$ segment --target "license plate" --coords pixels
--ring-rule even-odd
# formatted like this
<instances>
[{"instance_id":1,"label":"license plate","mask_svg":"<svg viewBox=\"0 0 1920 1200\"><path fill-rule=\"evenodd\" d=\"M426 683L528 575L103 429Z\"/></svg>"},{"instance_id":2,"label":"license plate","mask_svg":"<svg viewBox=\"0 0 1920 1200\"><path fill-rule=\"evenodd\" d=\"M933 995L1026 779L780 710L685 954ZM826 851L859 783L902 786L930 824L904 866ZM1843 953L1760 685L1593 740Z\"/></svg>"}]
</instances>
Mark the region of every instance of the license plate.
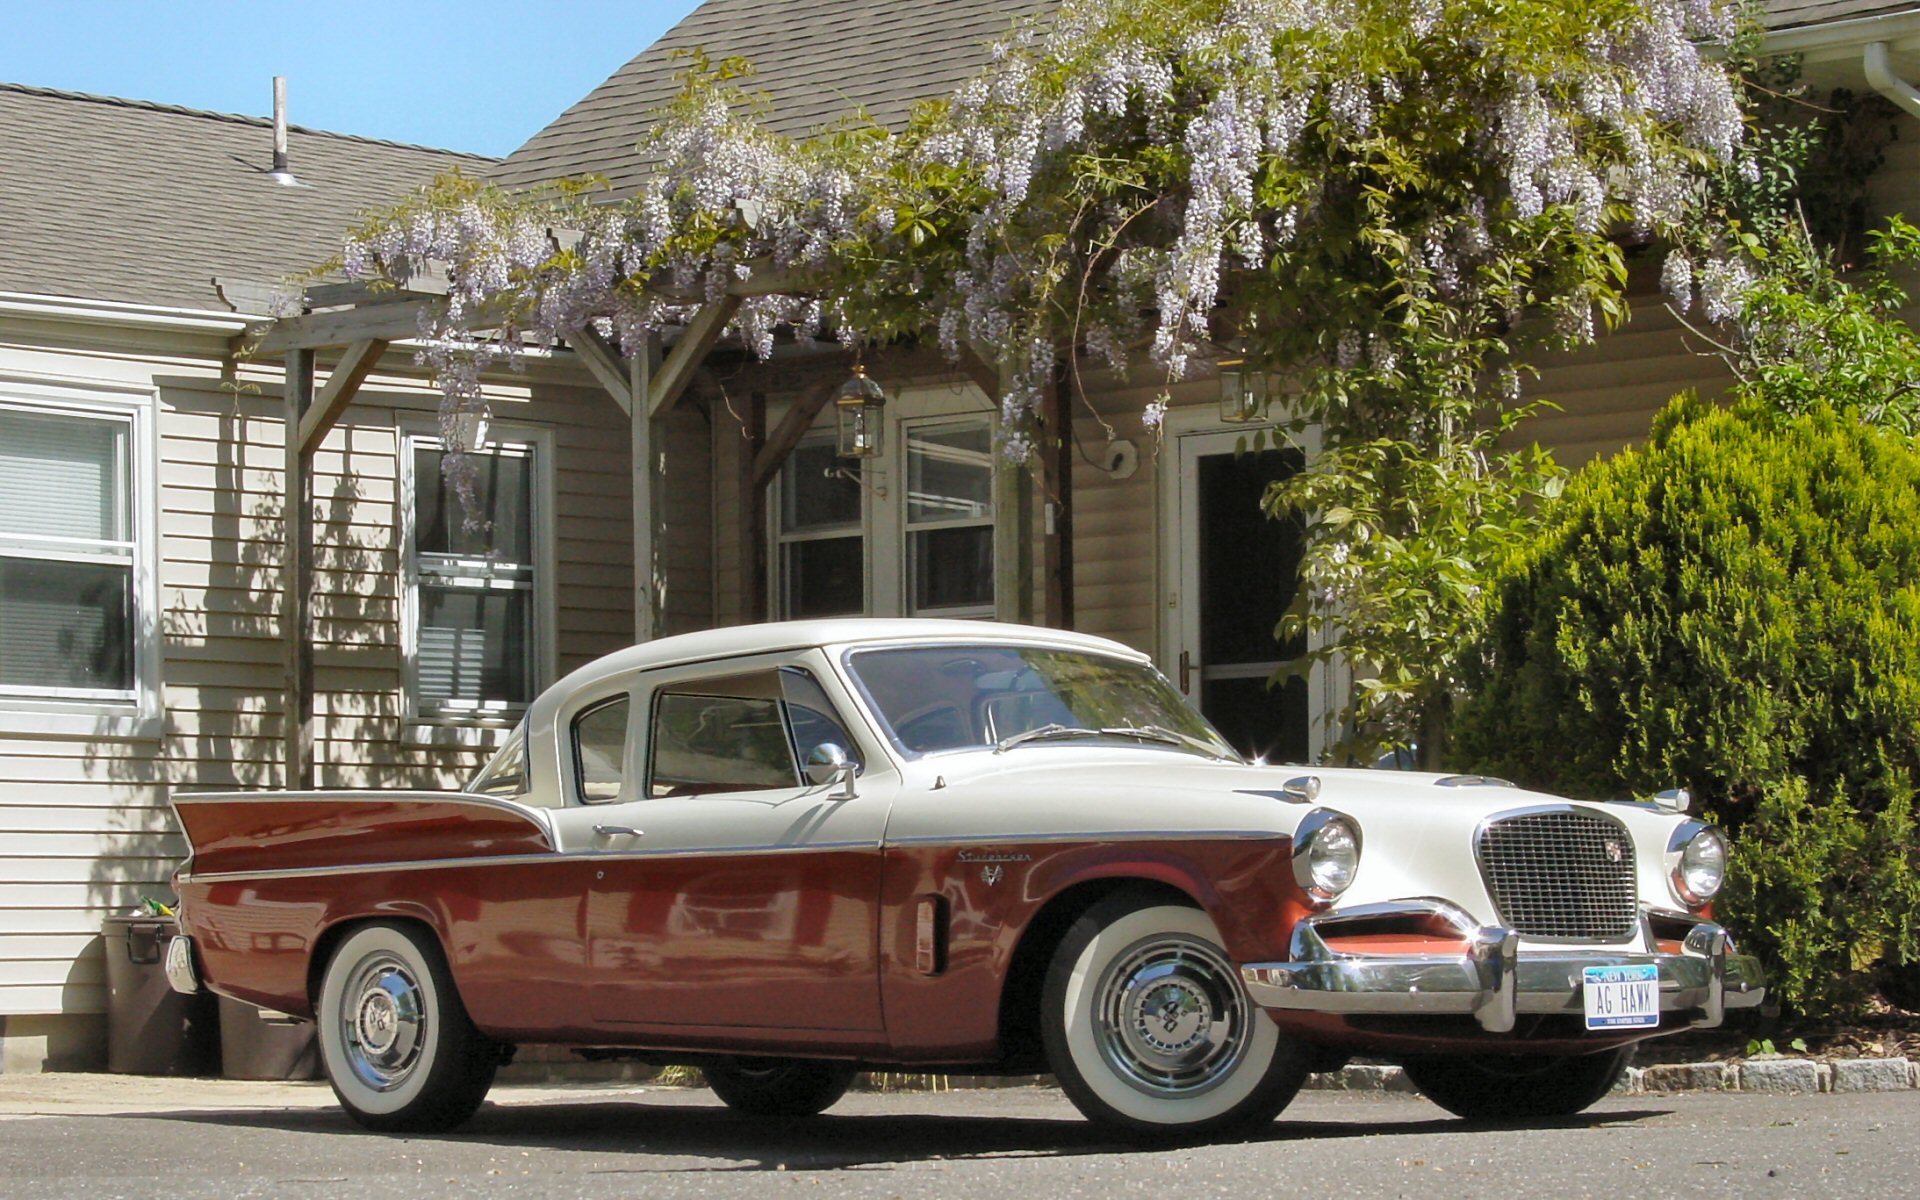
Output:
<instances>
[{"instance_id":1,"label":"license plate","mask_svg":"<svg viewBox=\"0 0 1920 1200\"><path fill-rule=\"evenodd\" d=\"M1586 1029L1591 1030L1656 1027L1660 1022L1658 968L1654 964L1640 965L1589 967L1583 970L1583 993Z\"/></svg>"}]
</instances>

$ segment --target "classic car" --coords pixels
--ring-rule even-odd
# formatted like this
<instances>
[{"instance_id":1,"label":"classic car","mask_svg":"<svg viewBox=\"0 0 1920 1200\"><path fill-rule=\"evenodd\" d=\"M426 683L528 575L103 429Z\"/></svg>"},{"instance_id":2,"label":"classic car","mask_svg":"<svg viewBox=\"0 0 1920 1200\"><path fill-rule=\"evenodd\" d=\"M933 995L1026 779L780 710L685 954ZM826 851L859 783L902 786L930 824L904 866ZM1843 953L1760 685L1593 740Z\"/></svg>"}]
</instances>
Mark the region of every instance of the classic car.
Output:
<instances>
[{"instance_id":1,"label":"classic car","mask_svg":"<svg viewBox=\"0 0 1920 1200\"><path fill-rule=\"evenodd\" d=\"M1358 1053L1398 1061L1432 1100L1465 1117L1571 1114L1610 1090L1634 1041L1721 1020L1763 998L1761 974L1709 914L1727 859L1719 832L1662 804L1571 802L1483 778L1246 762L1137 651L1091 635L975 622L845 620L772 624L669 637L616 653L574 672L542 694L484 769L459 793L306 792L180 795L174 800L193 852L176 877L182 932L167 952L170 979L315 1021L324 1070L347 1113L376 1130L448 1128L470 1116L516 1044L539 1043L699 1067L725 1104L754 1114L808 1116L834 1103L861 1069L987 1074L1050 1071L1086 1117L1129 1130L1190 1137L1272 1121L1305 1079Z\"/></svg>"}]
</instances>

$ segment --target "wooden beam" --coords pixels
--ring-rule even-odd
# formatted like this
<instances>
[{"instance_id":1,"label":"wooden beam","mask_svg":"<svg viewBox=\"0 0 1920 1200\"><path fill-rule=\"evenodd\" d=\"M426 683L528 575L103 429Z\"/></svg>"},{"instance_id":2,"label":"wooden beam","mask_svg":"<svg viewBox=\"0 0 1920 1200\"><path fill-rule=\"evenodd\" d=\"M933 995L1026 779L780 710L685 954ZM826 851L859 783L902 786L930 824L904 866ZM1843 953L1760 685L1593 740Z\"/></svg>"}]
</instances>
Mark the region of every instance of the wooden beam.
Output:
<instances>
[{"instance_id":1,"label":"wooden beam","mask_svg":"<svg viewBox=\"0 0 1920 1200\"><path fill-rule=\"evenodd\" d=\"M818 415L842 384L840 379L830 378L818 382L806 392L788 409L779 426L764 442L752 460L752 483L755 488L765 488L813 424Z\"/></svg>"},{"instance_id":2,"label":"wooden beam","mask_svg":"<svg viewBox=\"0 0 1920 1200\"><path fill-rule=\"evenodd\" d=\"M729 295L702 307L688 324L658 373L652 376L647 396L646 415L655 419L665 417L691 381L695 371L741 305L741 298Z\"/></svg>"},{"instance_id":3,"label":"wooden beam","mask_svg":"<svg viewBox=\"0 0 1920 1200\"><path fill-rule=\"evenodd\" d=\"M629 373L623 355L590 327L584 326L568 335L568 340L576 355L602 385L624 412L631 416L634 406Z\"/></svg>"},{"instance_id":4,"label":"wooden beam","mask_svg":"<svg viewBox=\"0 0 1920 1200\"><path fill-rule=\"evenodd\" d=\"M411 303L383 303L369 306L306 314L251 326L245 334L255 355L268 355L294 350L307 350L368 340L394 341L418 337L420 305Z\"/></svg>"},{"instance_id":5,"label":"wooden beam","mask_svg":"<svg viewBox=\"0 0 1920 1200\"><path fill-rule=\"evenodd\" d=\"M1062 630L1074 628L1073 487L1072 475L1074 440L1071 424L1072 363L1056 370L1043 421L1043 443L1040 450L1043 479L1042 493L1047 507L1043 538L1044 622Z\"/></svg>"},{"instance_id":6,"label":"wooden beam","mask_svg":"<svg viewBox=\"0 0 1920 1200\"><path fill-rule=\"evenodd\" d=\"M739 492L739 556L741 611L742 620L750 623L767 619L768 568L766 550L766 522L765 479L758 474L766 437L766 394L756 391L749 394L740 449Z\"/></svg>"},{"instance_id":7,"label":"wooden beam","mask_svg":"<svg viewBox=\"0 0 1920 1200\"><path fill-rule=\"evenodd\" d=\"M284 404L285 450L284 552L281 585L281 614L284 667L284 706L285 788L300 790L313 788L315 780L314 760L313 546L311 456L300 441L302 423L311 405L314 378L313 351L300 348L288 354L285 366Z\"/></svg>"},{"instance_id":8,"label":"wooden beam","mask_svg":"<svg viewBox=\"0 0 1920 1200\"><path fill-rule=\"evenodd\" d=\"M649 417L646 407L636 405L630 415L633 562L635 643L652 641L660 633L659 576L660 562L658 528L661 472L656 458L664 451L663 423ZM628 358L630 394L636 397L649 395L659 355L656 341L651 336L643 353Z\"/></svg>"},{"instance_id":9,"label":"wooden beam","mask_svg":"<svg viewBox=\"0 0 1920 1200\"><path fill-rule=\"evenodd\" d=\"M960 345L959 364L970 380L991 399L996 401L1002 396L1002 381L999 369L982 348L969 340Z\"/></svg>"},{"instance_id":10,"label":"wooden beam","mask_svg":"<svg viewBox=\"0 0 1920 1200\"><path fill-rule=\"evenodd\" d=\"M325 309L355 305L429 301L447 295L448 281L441 277L411 280L405 288L381 281L364 280L310 285L304 291L305 306L309 309Z\"/></svg>"},{"instance_id":11,"label":"wooden beam","mask_svg":"<svg viewBox=\"0 0 1920 1200\"><path fill-rule=\"evenodd\" d=\"M299 419L298 446L303 454L310 455L320 441L335 424L362 384L378 362L388 345L386 341L369 339L354 342L347 350L329 377L327 383ZM311 351L301 351L307 355L311 359Z\"/></svg>"}]
</instances>

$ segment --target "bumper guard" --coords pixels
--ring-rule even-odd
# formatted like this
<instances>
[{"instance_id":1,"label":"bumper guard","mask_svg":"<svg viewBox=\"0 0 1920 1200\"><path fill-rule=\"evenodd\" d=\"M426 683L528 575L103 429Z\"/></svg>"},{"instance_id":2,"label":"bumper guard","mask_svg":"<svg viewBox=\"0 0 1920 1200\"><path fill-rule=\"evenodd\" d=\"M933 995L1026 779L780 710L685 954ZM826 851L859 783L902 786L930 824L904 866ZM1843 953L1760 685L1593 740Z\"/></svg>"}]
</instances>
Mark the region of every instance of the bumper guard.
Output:
<instances>
[{"instance_id":1,"label":"bumper guard","mask_svg":"<svg viewBox=\"0 0 1920 1200\"><path fill-rule=\"evenodd\" d=\"M1288 962L1245 964L1241 973L1252 1000L1264 1008L1346 1014L1471 1014L1488 1033L1511 1033L1518 1014L1582 1014L1582 972L1586 967L1653 965L1658 968L1661 1012L1698 1011L1694 1027L1719 1027L1728 1009L1758 1006L1764 998L1763 974L1756 958L1734 952L1728 933L1715 923L1700 921L1686 934L1679 952L1519 950L1520 934L1498 925L1479 926L1458 907L1436 899L1361 906L1305 919L1295 929ZM1340 925L1398 917L1439 918L1465 942L1465 953L1452 955L1350 954L1331 949L1326 938ZM1657 946L1643 917L1643 945Z\"/></svg>"}]
</instances>

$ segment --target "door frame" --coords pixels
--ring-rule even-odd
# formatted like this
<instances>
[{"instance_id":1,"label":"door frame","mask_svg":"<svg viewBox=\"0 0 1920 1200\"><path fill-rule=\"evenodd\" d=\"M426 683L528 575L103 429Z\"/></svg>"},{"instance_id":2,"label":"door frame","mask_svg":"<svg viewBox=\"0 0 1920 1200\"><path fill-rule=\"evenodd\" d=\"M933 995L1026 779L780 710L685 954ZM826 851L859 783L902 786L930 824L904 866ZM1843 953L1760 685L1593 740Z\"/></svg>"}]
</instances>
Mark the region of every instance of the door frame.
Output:
<instances>
[{"instance_id":1,"label":"door frame","mask_svg":"<svg viewBox=\"0 0 1920 1200\"><path fill-rule=\"evenodd\" d=\"M1198 539L1186 537L1186 524L1198 500L1196 460L1199 456L1232 452L1237 441L1263 428L1283 439L1285 434L1269 425L1221 422L1213 405L1168 410L1163 423L1156 485L1158 540L1156 597L1159 610L1157 666L1178 686L1180 651L1198 653L1199 604L1187 592L1199 580ZM1319 762L1336 739L1329 724L1352 677L1345 660L1315 662L1308 675L1308 758ZM1320 450L1320 429L1314 425L1293 445L1311 460ZM1318 649L1328 641L1321 631L1309 633L1309 646ZM1185 698L1198 711L1198 694Z\"/></svg>"}]
</instances>

